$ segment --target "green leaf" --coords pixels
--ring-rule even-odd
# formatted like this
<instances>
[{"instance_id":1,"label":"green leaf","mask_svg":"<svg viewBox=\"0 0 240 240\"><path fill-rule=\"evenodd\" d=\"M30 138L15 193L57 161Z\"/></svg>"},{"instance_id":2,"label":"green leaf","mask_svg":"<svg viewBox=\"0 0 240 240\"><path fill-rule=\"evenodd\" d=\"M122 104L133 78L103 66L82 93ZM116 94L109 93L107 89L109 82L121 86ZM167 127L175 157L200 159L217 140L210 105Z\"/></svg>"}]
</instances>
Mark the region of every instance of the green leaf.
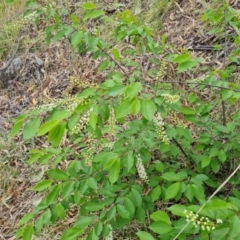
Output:
<instances>
[{"instance_id":1,"label":"green leaf","mask_svg":"<svg viewBox=\"0 0 240 240\"><path fill-rule=\"evenodd\" d=\"M60 120L51 120L49 121L48 121L42 125L38 131L38 132L37 136L41 136L47 133L57 125L59 124Z\"/></svg>"},{"instance_id":2,"label":"green leaf","mask_svg":"<svg viewBox=\"0 0 240 240\"><path fill-rule=\"evenodd\" d=\"M120 161L118 158L114 163L109 171L109 180L112 185L114 183L118 180L120 171Z\"/></svg>"},{"instance_id":3,"label":"green leaf","mask_svg":"<svg viewBox=\"0 0 240 240\"><path fill-rule=\"evenodd\" d=\"M166 212L160 210L158 211L157 211L151 214L150 217L150 218L156 222L159 221L164 222L170 225L171 225L171 222L169 217Z\"/></svg>"},{"instance_id":4,"label":"green leaf","mask_svg":"<svg viewBox=\"0 0 240 240\"><path fill-rule=\"evenodd\" d=\"M75 221L74 225L73 225L74 227L83 229L89 226L97 217L95 216L82 216L80 217L79 218L79 219Z\"/></svg>"},{"instance_id":5,"label":"green leaf","mask_svg":"<svg viewBox=\"0 0 240 240\"><path fill-rule=\"evenodd\" d=\"M136 210L136 217L135 215L136 219L140 222L139 223L143 224L145 222L146 214L145 210L141 207L137 207Z\"/></svg>"},{"instance_id":6,"label":"green leaf","mask_svg":"<svg viewBox=\"0 0 240 240\"><path fill-rule=\"evenodd\" d=\"M185 216L184 212L186 209L187 208L183 205L176 204L166 209L170 210L173 215L180 216L184 217Z\"/></svg>"},{"instance_id":7,"label":"green leaf","mask_svg":"<svg viewBox=\"0 0 240 240\"><path fill-rule=\"evenodd\" d=\"M142 202L142 197L140 193L136 189L132 188L131 191L132 199L130 199L134 202L135 206L141 206Z\"/></svg>"},{"instance_id":8,"label":"green leaf","mask_svg":"<svg viewBox=\"0 0 240 240\"><path fill-rule=\"evenodd\" d=\"M72 112L71 112L67 110L58 110L60 111L56 111L52 114L51 119L52 120L62 120L69 117L70 115L71 117Z\"/></svg>"},{"instance_id":9,"label":"green leaf","mask_svg":"<svg viewBox=\"0 0 240 240\"><path fill-rule=\"evenodd\" d=\"M128 210L127 212L127 209L122 205L118 204L117 207L117 211L120 216L125 219L130 219L130 214Z\"/></svg>"},{"instance_id":10,"label":"green leaf","mask_svg":"<svg viewBox=\"0 0 240 240\"><path fill-rule=\"evenodd\" d=\"M56 185L58 186L55 186L51 192L47 195L46 200L46 204L48 205L52 204L56 202L59 195L60 191L61 190L60 185Z\"/></svg>"},{"instance_id":11,"label":"green leaf","mask_svg":"<svg viewBox=\"0 0 240 240\"><path fill-rule=\"evenodd\" d=\"M50 209L48 208L44 213L42 216L43 216L43 222L45 225L49 225L49 224L51 220L52 214Z\"/></svg>"},{"instance_id":12,"label":"green leaf","mask_svg":"<svg viewBox=\"0 0 240 240\"><path fill-rule=\"evenodd\" d=\"M178 73L181 73L188 70L192 70L191 69L199 64L196 60L189 60L191 61L184 62L179 64L178 69L177 67Z\"/></svg>"},{"instance_id":13,"label":"green leaf","mask_svg":"<svg viewBox=\"0 0 240 240\"><path fill-rule=\"evenodd\" d=\"M225 126L221 125L217 125L217 123L215 126L218 131L225 133L229 133L229 129Z\"/></svg>"},{"instance_id":14,"label":"green leaf","mask_svg":"<svg viewBox=\"0 0 240 240\"><path fill-rule=\"evenodd\" d=\"M189 54L180 54L182 55L178 55L174 60L175 63L183 63L188 61L193 57Z\"/></svg>"},{"instance_id":15,"label":"green leaf","mask_svg":"<svg viewBox=\"0 0 240 240\"><path fill-rule=\"evenodd\" d=\"M227 158L226 153L222 150L221 150L218 152L218 156L221 162L224 162Z\"/></svg>"},{"instance_id":16,"label":"green leaf","mask_svg":"<svg viewBox=\"0 0 240 240\"><path fill-rule=\"evenodd\" d=\"M141 91L142 87L141 83L139 82L135 82L137 83L133 83L128 86L125 91L125 94L126 98L132 99Z\"/></svg>"},{"instance_id":17,"label":"green leaf","mask_svg":"<svg viewBox=\"0 0 240 240\"><path fill-rule=\"evenodd\" d=\"M89 123L93 130L97 129L96 128L97 123L98 119L97 115L93 112L91 112L89 120Z\"/></svg>"},{"instance_id":18,"label":"green leaf","mask_svg":"<svg viewBox=\"0 0 240 240\"><path fill-rule=\"evenodd\" d=\"M229 207L229 205L224 201L220 199L212 199L214 200L210 200L209 203L208 201L204 208L204 210L219 210L228 209Z\"/></svg>"},{"instance_id":19,"label":"green leaf","mask_svg":"<svg viewBox=\"0 0 240 240\"><path fill-rule=\"evenodd\" d=\"M126 209L129 213L130 214L130 218L133 219L135 212L135 207L132 201L127 197L125 197L124 202L125 207Z\"/></svg>"},{"instance_id":20,"label":"green leaf","mask_svg":"<svg viewBox=\"0 0 240 240\"><path fill-rule=\"evenodd\" d=\"M74 190L74 188L75 182L71 182L67 183L63 188L62 191L62 197L63 199L67 198L71 195Z\"/></svg>"},{"instance_id":21,"label":"green leaf","mask_svg":"<svg viewBox=\"0 0 240 240\"><path fill-rule=\"evenodd\" d=\"M141 108L141 104L139 99L137 98L135 98L132 102L131 106L132 108L132 113L133 115L137 115L139 112Z\"/></svg>"},{"instance_id":22,"label":"green leaf","mask_svg":"<svg viewBox=\"0 0 240 240\"><path fill-rule=\"evenodd\" d=\"M116 118L119 119L123 118L128 115L131 111L131 104L130 100L124 100L121 104L117 109L116 114Z\"/></svg>"},{"instance_id":23,"label":"green leaf","mask_svg":"<svg viewBox=\"0 0 240 240\"><path fill-rule=\"evenodd\" d=\"M167 188L166 192L166 196L165 199L167 200L175 197L178 193L180 189L180 184L181 186L180 182L177 182L172 184Z\"/></svg>"},{"instance_id":24,"label":"green leaf","mask_svg":"<svg viewBox=\"0 0 240 240\"><path fill-rule=\"evenodd\" d=\"M132 151L128 151L127 155L126 156L123 161L124 166L127 168L127 172L131 172L130 171L134 165L134 160L133 153Z\"/></svg>"},{"instance_id":25,"label":"green leaf","mask_svg":"<svg viewBox=\"0 0 240 240\"><path fill-rule=\"evenodd\" d=\"M103 203L93 202L89 202L91 203L87 203L86 208L87 210L95 212L103 209L104 205Z\"/></svg>"},{"instance_id":26,"label":"green leaf","mask_svg":"<svg viewBox=\"0 0 240 240\"><path fill-rule=\"evenodd\" d=\"M43 154L44 153L36 153L32 155L29 160L28 163L31 164L35 163Z\"/></svg>"},{"instance_id":27,"label":"green leaf","mask_svg":"<svg viewBox=\"0 0 240 240\"><path fill-rule=\"evenodd\" d=\"M79 20L75 14L71 14L71 19L74 27L77 28L79 27Z\"/></svg>"},{"instance_id":28,"label":"green leaf","mask_svg":"<svg viewBox=\"0 0 240 240\"><path fill-rule=\"evenodd\" d=\"M15 235L15 238L18 239L21 237L22 237L23 233L25 229L25 225L24 227L18 228L18 229Z\"/></svg>"},{"instance_id":29,"label":"green leaf","mask_svg":"<svg viewBox=\"0 0 240 240\"><path fill-rule=\"evenodd\" d=\"M50 180L44 180L40 182L34 187L34 190L40 192L46 189L52 185L52 181Z\"/></svg>"},{"instance_id":30,"label":"green leaf","mask_svg":"<svg viewBox=\"0 0 240 240\"><path fill-rule=\"evenodd\" d=\"M172 231L173 228L170 226L172 225L170 225L165 222L158 221L153 223L152 223L149 228L154 232L160 234L165 234L171 231Z\"/></svg>"},{"instance_id":31,"label":"green leaf","mask_svg":"<svg viewBox=\"0 0 240 240\"><path fill-rule=\"evenodd\" d=\"M136 234L139 238L141 240L155 240L155 239L150 233L142 231L137 232Z\"/></svg>"},{"instance_id":32,"label":"green leaf","mask_svg":"<svg viewBox=\"0 0 240 240\"><path fill-rule=\"evenodd\" d=\"M193 199L195 195L195 189L192 184L187 184L186 191L185 190L185 195L190 202L192 202Z\"/></svg>"},{"instance_id":33,"label":"green leaf","mask_svg":"<svg viewBox=\"0 0 240 240\"><path fill-rule=\"evenodd\" d=\"M23 130L23 139L26 140L27 140L35 136L39 128L41 121L39 117L34 119L33 119L28 122L25 126Z\"/></svg>"},{"instance_id":34,"label":"green leaf","mask_svg":"<svg viewBox=\"0 0 240 240\"><path fill-rule=\"evenodd\" d=\"M47 173L50 178L54 180L67 180L69 178L67 174L62 170L58 169L52 169L47 172Z\"/></svg>"},{"instance_id":35,"label":"green leaf","mask_svg":"<svg viewBox=\"0 0 240 240\"><path fill-rule=\"evenodd\" d=\"M229 221L230 227L229 235L229 239L233 239L238 236L239 236L240 232L240 220L238 216L236 215L231 217L230 217Z\"/></svg>"},{"instance_id":36,"label":"green leaf","mask_svg":"<svg viewBox=\"0 0 240 240\"><path fill-rule=\"evenodd\" d=\"M96 7L97 6L93 3L91 2L87 2L82 4L83 9L87 10L91 9L95 9Z\"/></svg>"},{"instance_id":37,"label":"green leaf","mask_svg":"<svg viewBox=\"0 0 240 240\"><path fill-rule=\"evenodd\" d=\"M91 178L89 178L87 179L88 187L93 189L96 190L98 189L97 182L92 176Z\"/></svg>"},{"instance_id":38,"label":"green leaf","mask_svg":"<svg viewBox=\"0 0 240 240\"><path fill-rule=\"evenodd\" d=\"M113 48L112 51L113 57L114 55L115 60L120 61L121 59L121 58L120 54L118 50Z\"/></svg>"},{"instance_id":39,"label":"green leaf","mask_svg":"<svg viewBox=\"0 0 240 240\"><path fill-rule=\"evenodd\" d=\"M152 199L152 201L154 201L158 200L161 194L161 188L162 187L158 186L156 187L151 191L150 195Z\"/></svg>"},{"instance_id":40,"label":"green leaf","mask_svg":"<svg viewBox=\"0 0 240 240\"><path fill-rule=\"evenodd\" d=\"M146 99L142 99L141 102L141 112L144 117L145 118L149 121L151 121L154 115L156 110L156 106L155 106L154 102L153 102L150 100Z\"/></svg>"},{"instance_id":41,"label":"green leaf","mask_svg":"<svg viewBox=\"0 0 240 240\"><path fill-rule=\"evenodd\" d=\"M116 207L114 206L112 206L109 211L108 210L107 217L108 221L112 220L115 216L116 214Z\"/></svg>"},{"instance_id":42,"label":"green leaf","mask_svg":"<svg viewBox=\"0 0 240 240\"><path fill-rule=\"evenodd\" d=\"M43 215L41 216L36 220L35 225L36 234L39 234L42 229L44 225L43 220Z\"/></svg>"},{"instance_id":43,"label":"green leaf","mask_svg":"<svg viewBox=\"0 0 240 240\"><path fill-rule=\"evenodd\" d=\"M74 34L71 39L71 43L74 49L81 43L83 37L83 33L84 32L80 31L75 33Z\"/></svg>"},{"instance_id":44,"label":"green leaf","mask_svg":"<svg viewBox=\"0 0 240 240\"><path fill-rule=\"evenodd\" d=\"M126 87L127 86L121 85L116 85L112 87L111 87L108 92L108 95L111 96L115 96L119 95L123 93Z\"/></svg>"},{"instance_id":45,"label":"green leaf","mask_svg":"<svg viewBox=\"0 0 240 240\"><path fill-rule=\"evenodd\" d=\"M65 219L66 213L64 208L61 203L58 203L56 208L57 214L60 219Z\"/></svg>"},{"instance_id":46,"label":"green leaf","mask_svg":"<svg viewBox=\"0 0 240 240\"><path fill-rule=\"evenodd\" d=\"M170 181L179 181L183 179L177 174L173 172L168 172L164 173L161 177L165 180Z\"/></svg>"},{"instance_id":47,"label":"green leaf","mask_svg":"<svg viewBox=\"0 0 240 240\"><path fill-rule=\"evenodd\" d=\"M206 156L202 159L201 164L202 169L203 168L207 167L210 163L211 162L211 158L208 156Z\"/></svg>"},{"instance_id":48,"label":"green leaf","mask_svg":"<svg viewBox=\"0 0 240 240\"><path fill-rule=\"evenodd\" d=\"M33 224L29 224L31 225L28 225L23 233L23 240L31 240L33 236Z\"/></svg>"},{"instance_id":49,"label":"green leaf","mask_svg":"<svg viewBox=\"0 0 240 240\"><path fill-rule=\"evenodd\" d=\"M99 72L104 72L102 71L106 70L110 63L108 60L104 60L106 61L101 62L100 66L98 68Z\"/></svg>"},{"instance_id":50,"label":"green leaf","mask_svg":"<svg viewBox=\"0 0 240 240\"><path fill-rule=\"evenodd\" d=\"M53 147L57 147L61 142L62 139L65 132L66 127L66 123L62 123L50 130L48 137L49 141L52 143Z\"/></svg>"},{"instance_id":51,"label":"green leaf","mask_svg":"<svg viewBox=\"0 0 240 240\"><path fill-rule=\"evenodd\" d=\"M195 110L191 108L187 107L182 107L182 109L181 107L179 111L184 114L187 115L191 115L195 114Z\"/></svg>"},{"instance_id":52,"label":"green leaf","mask_svg":"<svg viewBox=\"0 0 240 240\"><path fill-rule=\"evenodd\" d=\"M98 9L90 11L84 16L83 20L85 21L89 19L94 19L101 16L105 14L106 13L102 10Z\"/></svg>"},{"instance_id":53,"label":"green leaf","mask_svg":"<svg viewBox=\"0 0 240 240\"><path fill-rule=\"evenodd\" d=\"M63 30L58 31L55 35L53 39L54 42L56 42L62 38L64 35L65 37L65 35L67 31L66 29L61 29Z\"/></svg>"},{"instance_id":54,"label":"green leaf","mask_svg":"<svg viewBox=\"0 0 240 240\"><path fill-rule=\"evenodd\" d=\"M22 225L26 223L34 217L34 214L30 213L28 213L24 215L20 220L18 224L21 226Z\"/></svg>"},{"instance_id":55,"label":"green leaf","mask_svg":"<svg viewBox=\"0 0 240 240\"><path fill-rule=\"evenodd\" d=\"M64 232L60 239L61 240L76 240L78 236L79 236L86 230L84 229L72 227L70 228L65 231Z\"/></svg>"},{"instance_id":56,"label":"green leaf","mask_svg":"<svg viewBox=\"0 0 240 240\"><path fill-rule=\"evenodd\" d=\"M24 122L24 120L20 121L15 122L15 123L11 130L10 136L11 138L17 135L20 131Z\"/></svg>"}]
</instances>

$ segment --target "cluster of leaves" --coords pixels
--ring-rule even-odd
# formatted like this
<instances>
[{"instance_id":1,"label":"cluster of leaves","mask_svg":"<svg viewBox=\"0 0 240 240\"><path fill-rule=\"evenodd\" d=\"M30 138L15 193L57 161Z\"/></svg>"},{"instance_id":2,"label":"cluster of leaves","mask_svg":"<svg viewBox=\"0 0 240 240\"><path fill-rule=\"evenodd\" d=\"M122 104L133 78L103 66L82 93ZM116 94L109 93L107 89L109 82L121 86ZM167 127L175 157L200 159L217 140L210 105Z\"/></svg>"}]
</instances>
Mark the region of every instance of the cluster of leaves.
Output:
<instances>
[{"instance_id":1,"label":"cluster of leaves","mask_svg":"<svg viewBox=\"0 0 240 240\"><path fill-rule=\"evenodd\" d=\"M120 51L90 32L81 28L80 22L76 15L69 16L71 24L62 23L59 9L53 9L48 5L48 11L39 10L38 14L45 14L55 22L46 28L47 42L57 41L63 37L69 38L73 48L79 53L91 52L94 57L101 60L99 72L107 70L109 74L103 83L85 89L76 96L43 106L18 117L10 135L14 137L22 130L24 140L45 136L52 146L44 149L32 149L29 163L49 164L53 167L47 172L47 178L37 184L33 190L46 193L46 197L37 205L33 212L25 214L19 223L20 227L15 237L30 240L34 234L38 235L43 228L66 218L68 212L73 206L78 208L79 215L74 223L64 231L61 240L71 240L83 235L90 239L111 239L115 230L124 228L136 220L142 230L136 233L140 240L165 239L186 239L194 235L202 239L239 239L240 191L233 189L239 182L239 174L229 181L230 192L224 188L209 201L208 198L236 166L235 161L240 156L239 147L240 139L238 133L240 114L234 107L240 97L237 84L230 83L228 79L235 73L233 67L215 71L210 69L200 85L196 82L186 91L174 89L171 84L162 82L164 74L158 56L164 52L165 42L159 43L154 39L151 29L145 25L128 10L118 13L118 25L115 32L116 41L130 40L125 51ZM177 65L178 72L190 71L205 62L192 56L189 52L185 51L180 55L169 54L164 61ZM150 70L147 74L155 80L150 83L144 81L145 73L136 58L144 54L151 54L151 60L155 65L155 71ZM84 21L105 17L105 13L93 3L85 3L81 5L85 11ZM207 86L215 93L210 99L202 98L198 93ZM219 104L224 103L229 106L228 119L221 122L221 115L225 116L227 112L219 112ZM186 211L197 213L202 216L198 222L194 216L186 217ZM63 170L59 163L64 159L70 162ZM129 74L124 71L126 66L134 67L135 71ZM208 228L204 228L203 218L209 218ZM63 143L66 136L69 140L67 146ZM237 22L230 18L238 29ZM171 121L174 112L176 120ZM215 220L221 219L221 225ZM216 75L221 77L216 82ZM214 116L217 110L219 117ZM223 11L217 12L223 16Z\"/></svg>"}]
</instances>

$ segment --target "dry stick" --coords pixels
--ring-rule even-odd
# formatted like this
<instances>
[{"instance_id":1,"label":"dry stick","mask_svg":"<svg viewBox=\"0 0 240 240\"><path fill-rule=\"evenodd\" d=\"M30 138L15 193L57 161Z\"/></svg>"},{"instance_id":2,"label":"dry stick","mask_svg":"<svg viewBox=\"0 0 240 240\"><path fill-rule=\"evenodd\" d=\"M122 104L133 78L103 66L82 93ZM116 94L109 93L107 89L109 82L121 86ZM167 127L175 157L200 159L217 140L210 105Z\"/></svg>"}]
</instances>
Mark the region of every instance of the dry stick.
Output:
<instances>
[{"instance_id":1,"label":"dry stick","mask_svg":"<svg viewBox=\"0 0 240 240\"><path fill-rule=\"evenodd\" d=\"M193 84L197 85L201 85L210 87L214 87L222 89L231 90L235 92L240 92L240 90L237 90L226 87L214 85L202 83L185 82L178 81L159 81L157 82L166 83L178 83L190 85Z\"/></svg>"},{"instance_id":2,"label":"dry stick","mask_svg":"<svg viewBox=\"0 0 240 240\"><path fill-rule=\"evenodd\" d=\"M201 211L212 198L222 189L235 174L240 168L240 163L238 166L226 180L220 185L217 189L209 198L201 207L196 213L197 214ZM191 222L187 222L186 224L177 235L173 240L177 240L177 237L181 236L180 235L184 230L190 223Z\"/></svg>"},{"instance_id":3,"label":"dry stick","mask_svg":"<svg viewBox=\"0 0 240 240\"><path fill-rule=\"evenodd\" d=\"M223 70L225 67L226 63L227 41L226 25L227 24L226 21L226 11L225 0L223 0L224 14L224 50L223 65ZM223 124L225 127L227 122L226 117L226 105L224 100L222 100L222 109L223 117L222 122L223 120Z\"/></svg>"}]
</instances>

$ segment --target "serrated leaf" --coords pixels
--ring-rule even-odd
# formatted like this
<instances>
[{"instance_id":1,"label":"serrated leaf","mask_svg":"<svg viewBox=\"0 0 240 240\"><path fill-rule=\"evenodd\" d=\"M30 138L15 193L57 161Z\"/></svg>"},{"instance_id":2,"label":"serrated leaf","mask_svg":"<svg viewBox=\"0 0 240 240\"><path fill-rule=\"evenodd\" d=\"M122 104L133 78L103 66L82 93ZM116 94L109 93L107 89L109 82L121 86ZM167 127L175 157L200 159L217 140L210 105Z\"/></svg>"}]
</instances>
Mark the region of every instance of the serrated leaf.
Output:
<instances>
[{"instance_id":1,"label":"serrated leaf","mask_svg":"<svg viewBox=\"0 0 240 240\"><path fill-rule=\"evenodd\" d=\"M33 119L28 122L24 127L23 132L23 139L26 140L27 140L35 136L40 126L41 121L39 117L34 119Z\"/></svg>"}]
</instances>

